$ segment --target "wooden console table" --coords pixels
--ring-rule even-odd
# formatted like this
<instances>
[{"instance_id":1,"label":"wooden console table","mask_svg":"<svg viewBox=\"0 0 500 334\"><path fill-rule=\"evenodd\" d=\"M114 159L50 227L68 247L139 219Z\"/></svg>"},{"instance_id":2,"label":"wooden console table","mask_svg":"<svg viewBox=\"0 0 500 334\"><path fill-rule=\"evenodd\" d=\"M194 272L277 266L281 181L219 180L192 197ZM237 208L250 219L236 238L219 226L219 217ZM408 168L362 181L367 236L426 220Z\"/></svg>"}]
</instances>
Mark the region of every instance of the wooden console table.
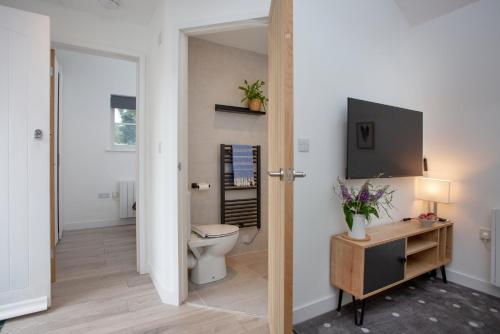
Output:
<instances>
[{"instance_id":1,"label":"wooden console table","mask_svg":"<svg viewBox=\"0 0 500 334\"><path fill-rule=\"evenodd\" d=\"M453 222L436 223L428 227L423 227L417 219L406 222L399 222L367 228L367 233L372 239L368 241L358 241L348 240L340 235L336 235L331 238L331 284L339 288L338 312L340 309L344 290L353 296L354 310L358 309L357 302L361 302L361 312L358 320L358 312L354 311L354 320L356 325L362 325L364 314L364 302L366 298L423 274L431 272L435 274L435 269L440 268L444 282L446 283L446 274L444 266L452 260Z\"/></svg>"}]
</instances>

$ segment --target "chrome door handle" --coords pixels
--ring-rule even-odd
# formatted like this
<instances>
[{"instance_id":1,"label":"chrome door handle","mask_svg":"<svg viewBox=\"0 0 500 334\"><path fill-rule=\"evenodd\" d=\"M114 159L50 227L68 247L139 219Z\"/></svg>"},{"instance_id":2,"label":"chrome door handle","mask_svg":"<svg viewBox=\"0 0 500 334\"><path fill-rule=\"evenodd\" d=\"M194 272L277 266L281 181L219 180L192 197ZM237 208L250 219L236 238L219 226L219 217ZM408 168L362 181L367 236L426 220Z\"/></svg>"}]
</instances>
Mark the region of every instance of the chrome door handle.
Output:
<instances>
[{"instance_id":1,"label":"chrome door handle","mask_svg":"<svg viewBox=\"0 0 500 334\"><path fill-rule=\"evenodd\" d=\"M280 177L278 178L283 179L284 175L285 174L283 169L281 167L280 170L276 172L277 171L268 171L268 175L271 177Z\"/></svg>"},{"instance_id":2,"label":"chrome door handle","mask_svg":"<svg viewBox=\"0 0 500 334\"><path fill-rule=\"evenodd\" d=\"M302 171L298 171L292 170L293 179L295 180L295 178L302 178L306 177L306 173Z\"/></svg>"}]
</instances>

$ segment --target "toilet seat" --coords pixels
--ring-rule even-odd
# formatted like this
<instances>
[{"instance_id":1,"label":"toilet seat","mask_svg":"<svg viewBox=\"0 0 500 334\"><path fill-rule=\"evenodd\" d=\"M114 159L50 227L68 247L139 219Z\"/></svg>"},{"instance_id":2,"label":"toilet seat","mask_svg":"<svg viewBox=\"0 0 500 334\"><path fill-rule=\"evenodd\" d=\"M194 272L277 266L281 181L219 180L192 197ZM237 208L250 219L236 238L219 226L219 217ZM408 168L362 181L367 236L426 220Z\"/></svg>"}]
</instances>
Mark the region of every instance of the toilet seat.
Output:
<instances>
[{"instance_id":1,"label":"toilet seat","mask_svg":"<svg viewBox=\"0 0 500 334\"><path fill-rule=\"evenodd\" d=\"M193 250L193 248L210 246L223 243L228 239L232 239L236 236L237 238L239 234L239 227L231 225L223 224L209 224L205 225L192 225L190 230L192 230L190 239L187 245Z\"/></svg>"},{"instance_id":2,"label":"toilet seat","mask_svg":"<svg viewBox=\"0 0 500 334\"><path fill-rule=\"evenodd\" d=\"M239 229L237 226L225 224L209 224L207 225L192 225L192 231L194 232L202 238L216 238L233 235L239 231Z\"/></svg>"}]
</instances>

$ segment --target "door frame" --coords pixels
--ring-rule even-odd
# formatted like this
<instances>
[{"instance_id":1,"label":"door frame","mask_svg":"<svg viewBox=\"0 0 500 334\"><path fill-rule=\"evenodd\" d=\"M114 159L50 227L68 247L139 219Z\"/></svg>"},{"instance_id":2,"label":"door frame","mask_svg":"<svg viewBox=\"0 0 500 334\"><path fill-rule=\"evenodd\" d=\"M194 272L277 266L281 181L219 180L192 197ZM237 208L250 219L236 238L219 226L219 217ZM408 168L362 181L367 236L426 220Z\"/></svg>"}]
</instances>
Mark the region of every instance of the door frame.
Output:
<instances>
[{"instance_id":1,"label":"door frame","mask_svg":"<svg viewBox=\"0 0 500 334\"><path fill-rule=\"evenodd\" d=\"M293 183L273 182L270 178L269 187L269 206L268 269L270 274L268 278L268 318L270 329L272 334L292 333L293 311L293 210L284 210L285 206L293 209ZM179 27L179 73L178 144L178 155L180 171L178 176L179 250L179 288L181 304L188 296L188 286L187 247L189 218L187 195L189 191L187 175L188 167L188 77L188 38L198 35L223 31L240 29L257 24L261 24L264 18L267 22L271 16L267 15L256 15L253 19L231 20L188 27ZM286 139L286 147L273 150L269 147L269 169L272 169L272 160L284 167L293 167L293 102L284 105L286 109L279 109L280 115L268 118L268 146L282 144ZM283 11L289 10L291 15L293 0L272 0L271 10ZM281 122L275 126L288 130L287 135L280 140L271 135L272 122ZM282 196L275 201L271 201L271 184L275 184L273 193L280 192ZM292 21L288 21L288 39L292 40ZM268 82L272 72L279 69L268 66ZM293 84L283 90L293 95ZM271 211L272 203L278 207ZM273 240L273 234L277 239ZM276 6L277 1L280 5Z\"/></svg>"},{"instance_id":2,"label":"door frame","mask_svg":"<svg viewBox=\"0 0 500 334\"><path fill-rule=\"evenodd\" d=\"M187 242L190 231L188 231L189 221L188 202L187 197L189 192L188 185L188 168L189 164L188 157L188 38L200 35L224 31L244 29L244 28L262 24L263 19L267 21L267 17L260 16L253 19L249 19L238 21L229 21L215 24L179 29L179 98L178 121L178 152L180 167L178 178L178 202L179 224L179 250L186 250L184 251L179 251L179 281L180 301L181 303L187 299L188 295L188 289Z\"/></svg>"},{"instance_id":3,"label":"door frame","mask_svg":"<svg viewBox=\"0 0 500 334\"><path fill-rule=\"evenodd\" d=\"M56 124L55 96L55 60L56 62L55 51L52 47L50 50L50 117L49 121L50 141L50 165L49 169L50 175L50 247L51 279L52 284L56 281L56 254L55 231L56 206L58 211L60 209L56 205L58 188L56 191L56 186L59 186L56 181L55 172L58 164L56 162L57 153L55 150L55 140L57 139L55 135Z\"/></svg>"},{"instance_id":4,"label":"door frame","mask_svg":"<svg viewBox=\"0 0 500 334\"><path fill-rule=\"evenodd\" d=\"M65 42L51 41L51 48L78 52L118 59L122 59L135 62L137 65L137 90L136 103L138 108L141 112L137 113L136 120L136 200L137 204L136 217L136 242L137 264L137 270L140 274L144 274L148 272L146 248L146 236L147 206L145 186L146 174L146 141L147 125L146 72L146 55L139 52L105 47L101 45L97 45L75 41ZM59 196L60 201L63 196Z\"/></svg>"}]
</instances>

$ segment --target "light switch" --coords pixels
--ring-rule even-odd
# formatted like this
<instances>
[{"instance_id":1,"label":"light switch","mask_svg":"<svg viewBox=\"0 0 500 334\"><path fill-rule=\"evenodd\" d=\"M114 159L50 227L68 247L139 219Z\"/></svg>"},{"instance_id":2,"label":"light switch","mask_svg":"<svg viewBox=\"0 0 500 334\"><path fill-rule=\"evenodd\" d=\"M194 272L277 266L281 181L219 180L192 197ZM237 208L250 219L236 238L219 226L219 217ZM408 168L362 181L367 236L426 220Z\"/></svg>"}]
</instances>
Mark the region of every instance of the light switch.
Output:
<instances>
[{"instance_id":1,"label":"light switch","mask_svg":"<svg viewBox=\"0 0 500 334\"><path fill-rule=\"evenodd\" d=\"M298 141L298 151L301 152L309 152L309 139L301 138L299 138Z\"/></svg>"}]
</instances>

